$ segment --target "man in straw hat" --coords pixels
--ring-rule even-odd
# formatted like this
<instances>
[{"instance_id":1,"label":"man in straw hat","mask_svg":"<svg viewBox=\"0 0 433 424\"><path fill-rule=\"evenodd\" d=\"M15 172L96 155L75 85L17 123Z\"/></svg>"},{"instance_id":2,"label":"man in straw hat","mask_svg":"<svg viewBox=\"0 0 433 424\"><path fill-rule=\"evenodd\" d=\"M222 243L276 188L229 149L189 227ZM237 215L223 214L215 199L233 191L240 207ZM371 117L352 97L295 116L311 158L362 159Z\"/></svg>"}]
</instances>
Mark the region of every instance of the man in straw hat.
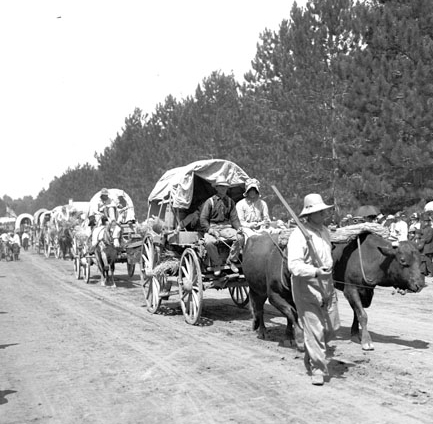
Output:
<instances>
[{"instance_id":1,"label":"man in straw hat","mask_svg":"<svg viewBox=\"0 0 433 424\"><path fill-rule=\"evenodd\" d=\"M222 260L218 251L217 244L220 239L235 241L238 239L238 231L241 226L237 213L235 203L227 194L229 184L223 176L218 176L214 184L217 193L205 201L200 216L200 225L204 233L204 239L207 252L211 260L211 264L214 268L214 275L217 277L221 275ZM227 260L227 264L234 273L240 272L234 263L238 261L238 257L240 252L239 243L233 243Z\"/></svg>"},{"instance_id":2,"label":"man in straw hat","mask_svg":"<svg viewBox=\"0 0 433 424\"><path fill-rule=\"evenodd\" d=\"M299 228L295 228L288 241L288 267L291 275L293 297L296 305L301 327L303 328L305 341L305 357L304 362L307 369L312 375L312 385L323 385L325 376L328 372L326 357L327 344L333 337L339 326L339 321L336 295L333 284L332 275L332 268L333 262L331 252L332 250L329 231L324 224L327 210L333 207L325 204L319 194L310 194L304 197L304 206L300 216L306 218L305 230L311 238L311 246L307 242L306 237Z\"/></svg>"}]
</instances>

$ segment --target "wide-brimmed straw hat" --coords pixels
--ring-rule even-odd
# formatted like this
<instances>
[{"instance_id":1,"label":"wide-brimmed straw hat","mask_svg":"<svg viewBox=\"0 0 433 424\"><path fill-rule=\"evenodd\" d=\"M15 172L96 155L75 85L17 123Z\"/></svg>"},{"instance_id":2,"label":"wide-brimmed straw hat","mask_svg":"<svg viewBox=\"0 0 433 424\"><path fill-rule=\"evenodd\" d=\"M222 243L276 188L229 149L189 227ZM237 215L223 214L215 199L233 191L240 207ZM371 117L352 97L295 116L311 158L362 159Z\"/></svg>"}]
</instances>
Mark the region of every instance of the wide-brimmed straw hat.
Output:
<instances>
[{"instance_id":1,"label":"wide-brimmed straw hat","mask_svg":"<svg viewBox=\"0 0 433 424\"><path fill-rule=\"evenodd\" d=\"M230 185L227 181L224 176L220 175L220 177L219 175L213 185L214 187L221 186L229 187Z\"/></svg>"},{"instance_id":2,"label":"wide-brimmed straw hat","mask_svg":"<svg viewBox=\"0 0 433 424\"><path fill-rule=\"evenodd\" d=\"M249 178L251 179L247 179L245 183L245 191L243 194L244 197L247 197L247 194L250 189L255 188L260 195L260 184L258 180L253 178Z\"/></svg>"},{"instance_id":3,"label":"wide-brimmed straw hat","mask_svg":"<svg viewBox=\"0 0 433 424\"><path fill-rule=\"evenodd\" d=\"M323 200L320 194L310 194L304 197L304 206L299 216L301 217L307 215L324 210L334 207L331 205L326 205Z\"/></svg>"},{"instance_id":4,"label":"wide-brimmed straw hat","mask_svg":"<svg viewBox=\"0 0 433 424\"><path fill-rule=\"evenodd\" d=\"M100 196L105 195L109 196L109 192L108 189L104 188L102 190L101 188Z\"/></svg>"}]
</instances>

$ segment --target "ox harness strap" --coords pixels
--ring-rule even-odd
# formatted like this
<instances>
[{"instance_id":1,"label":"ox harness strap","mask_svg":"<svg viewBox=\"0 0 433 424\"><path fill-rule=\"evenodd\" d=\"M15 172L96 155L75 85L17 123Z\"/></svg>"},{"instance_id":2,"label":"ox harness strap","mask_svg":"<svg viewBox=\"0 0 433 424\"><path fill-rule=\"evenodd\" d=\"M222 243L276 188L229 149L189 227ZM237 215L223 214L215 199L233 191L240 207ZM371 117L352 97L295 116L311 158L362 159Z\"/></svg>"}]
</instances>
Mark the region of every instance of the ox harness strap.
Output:
<instances>
[{"instance_id":1,"label":"ox harness strap","mask_svg":"<svg viewBox=\"0 0 433 424\"><path fill-rule=\"evenodd\" d=\"M373 290L376 288L375 285L374 280L368 279L365 274L362 257L361 248L361 244L358 236L357 238L358 250L360 259L360 263L362 275L367 284L373 285L373 287L367 287L359 284L349 283L342 281L340 281L333 279L334 283L339 283L344 285L353 286L365 289L369 289ZM284 257L286 260L286 267L288 262L288 250L286 245L285 249L286 255L279 245L275 241L272 237L270 233L267 233L273 243L277 248L283 258L280 271L281 283L285 289L290 291L292 289L284 283L283 275L284 271Z\"/></svg>"},{"instance_id":2,"label":"ox harness strap","mask_svg":"<svg viewBox=\"0 0 433 424\"><path fill-rule=\"evenodd\" d=\"M375 285L375 284L374 280L370 279L367 278L365 274L363 263L362 253L361 250L361 245L360 238L359 236L357 237L358 253L359 253L360 265L362 276L365 282L370 285Z\"/></svg>"},{"instance_id":3,"label":"ox harness strap","mask_svg":"<svg viewBox=\"0 0 433 424\"><path fill-rule=\"evenodd\" d=\"M282 261L280 269L280 281L284 289L291 291L291 287L288 286L284 281L284 272L285 260L283 259L286 259L286 266L288 266L288 253L287 244L284 250L282 250L278 243L274 240L269 232L266 232L274 245L276 246L280 253L282 257ZM286 254L285 256L284 252L285 250Z\"/></svg>"}]
</instances>

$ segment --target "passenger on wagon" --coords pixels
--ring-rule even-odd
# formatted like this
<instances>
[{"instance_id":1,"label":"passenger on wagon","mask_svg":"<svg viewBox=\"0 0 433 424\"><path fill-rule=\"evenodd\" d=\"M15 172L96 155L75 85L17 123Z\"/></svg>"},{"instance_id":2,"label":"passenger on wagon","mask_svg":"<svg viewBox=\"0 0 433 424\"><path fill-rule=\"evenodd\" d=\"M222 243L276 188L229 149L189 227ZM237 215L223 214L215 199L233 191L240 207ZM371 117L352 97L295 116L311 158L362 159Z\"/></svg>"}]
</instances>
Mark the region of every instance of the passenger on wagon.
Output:
<instances>
[{"instance_id":1,"label":"passenger on wagon","mask_svg":"<svg viewBox=\"0 0 433 424\"><path fill-rule=\"evenodd\" d=\"M236 205L237 212L242 228L242 230L245 236L245 240L252 235L256 234L261 229L269 226L270 222L268 207L265 201L260 198L260 185L258 180L254 179L248 179L245 184L244 199L240 200Z\"/></svg>"},{"instance_id":2,"label":"passenger on wagon","mask_svg":"<svg viewBox=\"0 0 433 424\"><path fill-rule=\"evenodd\" d=\"M234 200L227 195L229 184L224 177L219 176L214 184L217 193L205 201L200 216L200 226L204 233L204 240L207 252L211 260L211 263L214 268L214 276L221 276L222 261L218 251L217 244L219 239L227 241L236 241L238 238L238 231L241 227ZM235 264L239 259L239 252L240 254L239 244L233 242L227 260L227 264L235 274L239 271Z\"/></svg>"}]
</instances>

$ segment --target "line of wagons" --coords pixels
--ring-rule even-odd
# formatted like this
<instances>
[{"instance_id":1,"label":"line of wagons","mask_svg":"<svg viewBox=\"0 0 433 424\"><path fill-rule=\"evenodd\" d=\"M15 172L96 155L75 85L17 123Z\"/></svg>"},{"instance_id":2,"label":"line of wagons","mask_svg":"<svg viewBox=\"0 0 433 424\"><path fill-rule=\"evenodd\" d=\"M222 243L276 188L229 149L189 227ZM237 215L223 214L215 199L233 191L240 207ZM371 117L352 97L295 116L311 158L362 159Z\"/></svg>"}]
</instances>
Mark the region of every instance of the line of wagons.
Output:
<instances>
[{"instance_id":1,"label":"line of wagons","mask_svg":"<svg viewBox=\"0 0 433 424\"><path fill-rule=\"evenodd\" d=\"M231 184L227 194L236 202L242 199L248 177L245 171L231 161L217 159L197 161L185 166L172 169L163 174L148 197L148 215L144 223L131 225L135 221L134 206L130 197L122 190L113 188L108 190L110 199L118 200L120 195L125 202L128 210L127 217L117 220L122 228L120 246L117 250L116 263L126 263L128 276L133 277L137 266L140 270L140 276L147 309L151 313L157 313L161 308L162 302L174 297L178 298L186 323L197 324L200 319L203 307L203 293L209 289L228 289L233 302L240 307L245 307L249 301L249 290L241 266L236 274L228 266L224 266L221 275L216 277L201 236L197 231L179 230L178 225L188 215L195 212L204 201L216 193L214 184L218 177L222 176ZM34 214L36 249L48 258L53 254L57 259L61 256L59 236L63 224L67 221L71 236L71 254L74 266L75 277L89 283L92 271L92 265L97 264L94 253L89 252L91 232L89 225L89 215L97 206L101 193L99 190L89 202L74 202L65 206L60 206L52 210L41 209ZM223 263L225 263L230 249L229 243L221 241L217 247ZM72 226L70 216L73 210L75 217L82 217ZM50 232L50 227L58 230Z\"/></svg>"},{"instance_id":2,"label":"line of wagons","mask_svg":"<svg viewBox=\"0 0 433 424\"><path fill-rule=\"evenodd\" d=\"M248 176L241 168L232 162L224 160L204 160L167 171L157 182L148 199L148 216L143 224L131 225L129 221L121 222L122 230L122 240L116 262L126 263L129 277L133 277L136 264L140 269L140 274L147 310L151 313L157 313L160 309L163 301L167 301L170 297L177 296L186 322L190 324L197 324L201 316L203 305L203 292L208 289L228 289L232 299L237 306L244 307L249 303L248 287L241 269L236 274L227 266L223 267L223 273L218 277L213 276L214 271L199 233L195 231L178 230L178 224L208 198L216 193L213 184L220 175L231 183L228 194L237 202L242 198ZM90 279L91 267L95 262L94 255L89 253L89 243L90 231L87 218L74 235L73 248L75 277L88 283ZM217 247L224 264L228 255L230 246L225 242L220 242ZM118 189L109 189L110 198L117 198ZM97 192L89 204L94 204L99 198L101 192ZM132 208L132 202L127 195L128 202Z\"/></svg>"}]
</instances>

